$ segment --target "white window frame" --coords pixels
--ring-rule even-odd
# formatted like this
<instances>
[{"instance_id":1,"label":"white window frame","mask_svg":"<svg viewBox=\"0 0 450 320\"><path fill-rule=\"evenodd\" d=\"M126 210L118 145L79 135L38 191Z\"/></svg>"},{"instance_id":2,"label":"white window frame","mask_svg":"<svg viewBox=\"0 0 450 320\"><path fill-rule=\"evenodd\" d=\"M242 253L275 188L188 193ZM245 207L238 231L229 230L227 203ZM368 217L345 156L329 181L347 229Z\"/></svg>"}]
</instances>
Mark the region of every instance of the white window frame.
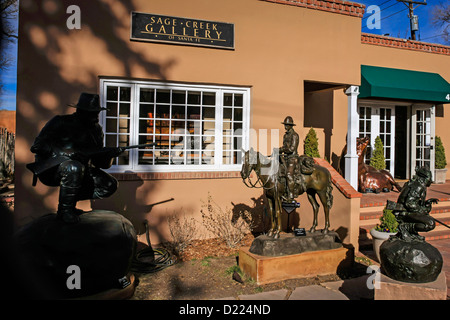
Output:
<instances>
[{"instance_id":1,"label":"white window frame","mask_svg":"<svg viewBox=\"0 0 450 320\"><path fill-rule=\"evenodd\" d=\"M237 171L241 170L242 164L223 164L223 113L224 103L223 98L225 93L235 93L243 95L242 136L242 148L246 150L249 148L250 116L250 87L244 87L227 86L194 84L188 84L184 83L137 80L117 79L108 78L106 79L100 79L100 98L102 107L106 107L106 94L108 86L123 86L131 88L130 129L130 145L135 145L139 144L139 116L138 112L139 102L139 88L146 87L157 89L189 90L216 93L216 101L214 155L214 164L188 165L182 164L150 165L138 164L138 149L131 149L129 152L129 165L114 165L107 171L116 173L129 171L134 172L194 172L217 171ZM106 112L100 112L100 123L105 131L106 121Z\"/></svg>"},{"instance_id":2,"label":"white window frame","mask_svg":"<svg viewBox=\"0 0 450 320\"><path fill-rule=\"evenodd\" d=\"M429 123L428 134L430 138L429 144L430 150L430 170L432 174L432 179L434 182L435 176L434 178L435 172L434 173L435 165L435 105L419 104L413 104L411 114L411 157L410 161L411 161L410 175L411 177L415 175L416 161L420 160L416 158L416 152L417 144L416 146L417 128L417 111L429 111L430 113Z\"/></svg>"}]
</instances>

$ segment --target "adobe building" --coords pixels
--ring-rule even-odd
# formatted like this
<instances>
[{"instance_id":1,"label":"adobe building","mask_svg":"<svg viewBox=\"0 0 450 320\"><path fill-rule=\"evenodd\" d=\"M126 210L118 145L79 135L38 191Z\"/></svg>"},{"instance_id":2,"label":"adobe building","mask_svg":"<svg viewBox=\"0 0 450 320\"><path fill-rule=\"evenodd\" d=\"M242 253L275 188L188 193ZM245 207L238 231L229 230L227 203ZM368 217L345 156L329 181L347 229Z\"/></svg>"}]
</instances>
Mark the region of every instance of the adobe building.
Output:
<instances>
[{"instance_id":1,"label":"adobe building","mask_svg":"<svg viewBox=\"0 0 450 320\"><path fill-rule=\"evenodd\" d=\"M334 204L331 210L331 228L339 232L344 242L358 247L360 193L355 190L357 169L356 136L370 136L372 144L378 135L384 142L388 168L395 178L410 179L416 165L434 165L434 140L440 136L450 158L450 129L447 109L450 95L450 47L446 46L361 33L361 20L365 7L359 3L337 0L226 0L158 0L40 1L22 0L20 4L16 162L16 218L19 225L57 209L58 190L39 184L32 188L32 175L24 166L34 160L30 147L43 125L55 115L74 112L68 105L76 102L81 92L98 92L102 105L109 108L101 117L106 146L119 146L156 142L158 147L143 150L135 149L121 156L110 170L119 180L119 190L109 199L79 202L78 207L85 210L99 208L115 210L131 220L140 234L144 231L142 221L148 218L153 244L169 239L166 217L185 214L200 220L202 205L210 195L220 208L241 209L262 213L262 189L250 189L243 184L240 174L242 164L241 149L254 148L267 155L281 140L284 133L282 122L286 116L292 115L302 142L310 127L317 131L321 158L316 161L332 171ZM312 219L312 209L305 194L299 198L302 207L297 210L301 226L309 229ZM350 144L344 158L345 178L336 172L342 151L348 140ZM76 28L71 5L78 5L81 24ZM320 208L318 228L323 228L323 212ZM301 142L298 152L303 153Z\"/></svg>"}]
</instances>

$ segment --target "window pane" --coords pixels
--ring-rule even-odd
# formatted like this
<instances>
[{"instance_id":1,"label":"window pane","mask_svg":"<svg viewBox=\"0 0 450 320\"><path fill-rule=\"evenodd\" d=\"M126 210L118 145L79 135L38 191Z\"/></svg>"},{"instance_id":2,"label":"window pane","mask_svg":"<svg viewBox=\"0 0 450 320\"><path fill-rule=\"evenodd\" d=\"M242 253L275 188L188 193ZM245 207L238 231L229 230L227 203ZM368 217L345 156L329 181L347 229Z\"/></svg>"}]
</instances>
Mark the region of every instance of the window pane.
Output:
<instances>
[{"instance_id":1,"label":"window pane","mask_svg":"<svg viewBox=\"0 0 450 320\"><path fill-rule=\"evenodd\" d=\"M215 108L211 107L204 107L203 110L203 119L206 120L214 120L215 118Z\"/></svg>"},{"instance_id":2,"label":"window pane","mask_svg":"<svg viewBox=\"0 0 450 320\"><path fill-rule=\"evenodd\" d=\"M121 103L119 109L119 117L130 117L130 104L128 103Z\"/></svg>"},{"instance_id":3,"label":"window pane","mask_svg":"<svg viewBox=\"0 0 450 320\"><path fill-rule=\"evenodd\" d=\"M154 121L152 120L140 120L139 123L139 133L154 133Z\"/></svg>"},{"instance_id":4,"label":"window pane","mask_svg":"<svg viewBox=\"0 0 450 320\"><path fill-rule=\"evenodd\" d=\"M214 151L207 151L202 153L202 164L209 165L213 165L214 163Z\"/></svg>"},{"instance_id":5,"label":"window pane","mask_svg":"<svg viewBox=\"0 0 450 320\"><path fill-rule=\"evenodd\" d=\"M189 106L188 109L188 119L200 119L200 107L195 107Z\"/></svg>"},{"instance_id":6,"label":"window pane","mask_svg":"<svg viewBox=\"0 0 450 320\"><path fill-rule=\"evenodd\" d=\"M157 165L168 165L169 163L169 151L167 150L162 150L160 151L155 151L154 155L154 164Z\"/></svg>"},{"instance_id":7,"label":"window pane","mask_svg":"<svg viewBox=\"0 0 450 320\"><path fill-rule=\"evenodd\" d=\"M233 104L233 94L227 93L225 94L224 95L224 106L232 106Z\"/></svg>"},{"instance_id":8,"label":"window pane","mask_svg":"<svg viewBox=\"0 0 450 320\"><path fill-rule=\"evenodd\" d=\"M106 115L108 117L117 117L117 103L112 103L108 102L107 104L107 108Z\"/></svg>"},{"instance_id":9,"label":"window pane","mask_svg":"<svg viewBox=\"0 0 450 320\"><path fill-rule=\"evenodd\" d=\"M241 107L243 106L243 95L241 94L234 94L234 106Z\"/></svg>"},{"instance_id":10,"label":"window pane","mask_svg":"<svg viewBox=\"0 0 450 320\"><path fill-rule=\"evenodd\" d=\"M239 108L235 108L234 111L234 120L237 121L242 121L243 119L243 109Z\"/></svg>"},{"instance_id":11,"label":"window pane","mask_svg":"<svg viewBox=\"0 0 450 320\"><path fill-rule=\"evenodd\" d=\"M140 91L140 101L143 102L154 102L154 90L152 89L142 88Z\"/></svg>"},{"instance_id":12,"label":"window pane","mask_svg":"<svg viewBox=\"0 0 450 320\"><path fill-rule=\"evenodd\" d=\"M117 135L112 135L106 134L105 137L105 146L108 147L116 147L117 145Z\"/></svg>"},{"instance_id":13,"label":"window pane","mask_svg":"<svg viewBox=\"0 0 450 320\"><path fill-rule=\"evenodd\" d=\"M215 93L203 93L203 105L215 105L215 101L216 95Z\"/></svg>"},{"instance_id":14,"label":"window pane","mask_svg":"<svg viewBox=\"0 0 450 320\"><path fill-rule=\"evenodd\" d=\"M119 88L117 87L108 86L107 89L107 100L111 100L116 101L118 100L118 92Z\"/></svg>"},{"instance_id":15,"label":"window pane","mask_svg":"<svg viewBox=\"0 0 450 320\"><path fill-rule=\"evenodd\" d=\"M170 103L170 90L157 90L156 93L156 102L159 103Z\"/></svg>"},{"instance_id":16,"label":"window pane","mask_svg":"<svg viewBox=\"0 0 450 320\"><path fill-rule=\"evenodd\" d=\"M184 91L173 91L172 96L172 103L175 104L183 104L183 106L186 102L186 92Z\"/></svg>"},{"instance_id":17,"label":"window pane","mask_svg":"<svg viewBox=\"0 0 450 320\"><path fill-rule=\"evenodd\" d=\"M224 108L223 115L223 120L226 121L231 121L232 119L232 109L230 108Z\"/></svg>"},{"instance_id":18,"label":"window pane","mask_svg":"<svg viewBox=\"0 0 450 320\"><path fill-rule=\"evenodd\" d=\"M187 124L187 129L190 134L192 134L199 135L201 132L201 122L199 121L188 121Z\"/></svg>"},{"instance_id":19,"label":"window pane","mask_svg":"<svg viewBox=\"0 0 450 320\"><path fill-rule=\"evenodd\" d=\"M144 118L153 118L154 112L154 105L152 104L141 104L140 107L139 117Z\"/></svg>"},{"instance_id":20,"label":"window pane","mask_svg":"<svg viewBox=\"0 0 450 320\"><path fill-rule=\"evenodd\" d=\"M106 122L106 126L105 131L108 132L113 133L117 133L117 120L115 119L107 119Z\"/></svg>"},{"instance_id":21,"label":"window pane","mask_svg":"<svg viewBox=\"0 0 450 320\"><path fill-rule=\"evenodd\" d=\"M139 144L146 144L153 143L154 139L154 136L152 135L139 135Z\"/></svg>"},{"instance_id":22,"label":"window pane","mask_svg":"<svg viewBox=\"0 0 450 320\"><path fill-rule=\"evenodd\" d=\"M129 142L129 135L119 135L118 138L118 146L120 147L124 147L130 145Z\"/></svg>"},{"instance_id":23,"label":"window pane","mask_svg":"<svg viewBox=\"0 0 450 320\"><path fill-rule=\"evenodd\" d=\"M117 164L120 165L128 165L129 163L129 151L126 151L120 155L117 159Z\"/></svg>"},{"instance_id":24,"label":"window pane","mask_svg":"<svg viewBox=\"0 0 450 320\"><path fill-rule=\"evenodd\" d=\"M188 104L200 105L200 100L201 96L200 92L189 92L188 95Z\"/></svg>"},{"instance_id":25,"label":"window pane","mask_svg":"<svg viewBox=\"0 0 450 320\"><path fill-rule=\"evenodd\" d=\"M203 123L203 129L202 134L205 135L214 135L215 133L215 122L210 121L206 121L204 122Z\"/></svg>"},{"instance_id":26,"label":"window pane","mask_svg":"<svg viewBox=\"0 0 450 320\"><path fill-rule=\"evenodd\" d=\"M157 120L155 123L155 133L158 134L168 134L170 129L170 120Z\"/></svg>"},{"instance_id":27,"label":"window pane","mask_svg":"<svg viewBox=\"0 0 450 320\"><path fill-rule=\"evenodd\" d=\"M120 101L130 101L131 93L131 88L127 87L121 87L120 90Z\"/></svg>"},{"instance_id":28,"label":"window pane","mask_svg":"<svg viewBox=\"0 0 450 320\"><path fill-rule=\"evenodd\" d=\"M183 106L173 106L172 109L172 119L185 119L186 117L186 108Z\"/></svg>"},{"instance_id":29,"label":"window pane","mask_svg":"<svg viewBox=\"0 0 450 320\"><path fill-rule=\"evenodd\" d=\"M171 128L171 133L182 134L186 133L186 128L185 130L186 124L186 122L184 121L172 121Z\"/></svg>"},{"instance_id":30,"label":"window pane","mask_svg":"<svg viewBox=\"0 0 450 320\"><path fill-rule=\"evenodd\" d=\"M186 164L191 165L196 165L200 164L200 151L195 151L190 150L186 151Z\"/></svg>"},{"instance_id":31,"label":"window pane","mask_svg":"<svg viewBox=\"0 0 450 320\"><path fill-rule=\"evenodd\" d=\"M170 106L162 105L157 105L156 108L156 118L170 119Z\"/></svg>"},{"instance_id":32,"label":"window pane","mask_svg":"<svg viewBox=\"0 0 450 320\"><path fill-rule=\"evenodd\" d=\"M130 121L129 119L125 119L119 118L119 133L129 133L130 131Z\"/></svg>"},{"instance_id":33,"label":"window pane","mask_svg":"<svg viewBox=\"0 0 450 320\"><path fill-rule=\"evenodd\" d=\"M153 151L139 151L138 156L138 162L139 164L148 165L153 165L153 155L154 155Z\"/></svg>"}]
</instances>

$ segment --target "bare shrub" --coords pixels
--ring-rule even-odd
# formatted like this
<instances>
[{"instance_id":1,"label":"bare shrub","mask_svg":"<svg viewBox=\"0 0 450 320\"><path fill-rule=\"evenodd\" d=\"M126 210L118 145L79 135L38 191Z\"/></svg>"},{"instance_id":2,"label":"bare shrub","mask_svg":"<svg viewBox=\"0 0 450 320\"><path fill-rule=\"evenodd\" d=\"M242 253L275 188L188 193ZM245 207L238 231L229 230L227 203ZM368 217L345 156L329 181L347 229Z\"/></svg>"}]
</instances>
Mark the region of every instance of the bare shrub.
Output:
<instances>
[{"instance_id":1,"label":"bare shrub","mask_svg":"<svg viewBox=\"0 0 450 320\"><path fill-rule=\"evenodd\" d=\"M214 235L224 241L229 248L235 248L247 234L251 232L254 226L253 216L247 210L240 212L239 217L233 217L233 210L229 208L225 208L224 210L214 202L211 195L208 193L207 201L203 203L201 211L202 217L202 222L205 228Z\"/></svg>"},{"instance_id":2,"label":"bare shrub","mask_svg":"<svg viewBox=\"0 0 450 320\"><path fill-rule=\"evenodd\" d=\"M168 217L167 220L170 234L173 239L169 242L165 243L164 246L174 254L178 256L186 249L197 236L198 232L198 222L192 217L188 218L183 213L182 217L179 213L175 213Z\"/></svg>"}]
</instances>

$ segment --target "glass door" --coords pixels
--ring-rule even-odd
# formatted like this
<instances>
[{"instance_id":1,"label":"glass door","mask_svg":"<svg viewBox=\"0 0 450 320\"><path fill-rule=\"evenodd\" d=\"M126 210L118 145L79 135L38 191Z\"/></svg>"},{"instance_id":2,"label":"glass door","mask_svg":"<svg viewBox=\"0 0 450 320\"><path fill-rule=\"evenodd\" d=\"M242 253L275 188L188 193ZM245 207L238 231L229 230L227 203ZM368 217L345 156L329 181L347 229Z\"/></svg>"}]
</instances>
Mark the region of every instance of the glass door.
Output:
<instances>
[{"instance_id":1,"label":"glass door","mask_svg":"<svg viewBox=\"0 0 450 320\"><path fill-rule=\"evenodd\" d=\"M360 105L358 110L359 112L359 137L370 137L370 145L367 150L365 162L369 165L375 143L375 139L379 136L384 146L384 154L386 161L386 170L390 171L392 175L394 175L395 167L395 154L394 150L395 142L395 107L387 106L378 106L373 104L371 105Z\"/></svg>"},{"instance_id":2,"label":"glass door","mask_svg":"<svg viewBox=\"0 0 450 320\"><path fill-rule=\"evenodd\" d=\"M435 121L434 116L434 107L426 106L412 106L412 124L411 133L412 137L411 168L411 178L415 173L415 168L418 166L426 166L430 168L434 180L434 140L435 132L434 125Z\"/></svg>"}]
</instances>

